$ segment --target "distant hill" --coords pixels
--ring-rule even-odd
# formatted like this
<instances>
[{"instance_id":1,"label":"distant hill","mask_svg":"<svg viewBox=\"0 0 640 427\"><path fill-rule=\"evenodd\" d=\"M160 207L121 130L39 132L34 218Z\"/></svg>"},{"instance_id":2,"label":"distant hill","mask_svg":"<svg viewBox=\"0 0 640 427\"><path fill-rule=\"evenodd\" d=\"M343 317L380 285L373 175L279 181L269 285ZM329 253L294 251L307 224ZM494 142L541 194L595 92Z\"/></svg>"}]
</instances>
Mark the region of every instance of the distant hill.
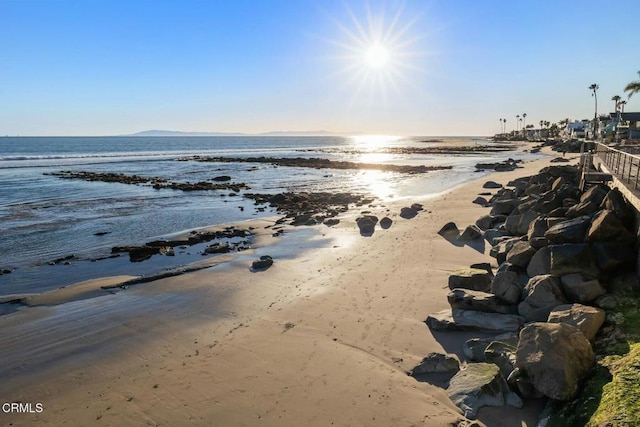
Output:
<instances>
[{"instance_id":1,"label":"distant hill","mask_svg":"<svg viewBox=\"0 0 640 427\"><path fill-rule=\"evenodd\" d=\"M224 132L186 132L182 131L162 130L147 130L128 135L123 136L153 136L157 137L168 136L233 136L246 135L242 133Z\"/></svg>"},{"instance_id":2,"label":"distant hill","mask_svg":"<svg viewBox=\"0 0 640 427\"><path fill-rule=\"evenodd\" d=\"M160 137L169 136L173 137L178 136L321 136L344 135L343 133L335 133L323 130L313 131L273 131L257 134L249 134L237 132L191 132L167 130L148 130L122 136L147 136Z\"/></svg>"}]
</instances>

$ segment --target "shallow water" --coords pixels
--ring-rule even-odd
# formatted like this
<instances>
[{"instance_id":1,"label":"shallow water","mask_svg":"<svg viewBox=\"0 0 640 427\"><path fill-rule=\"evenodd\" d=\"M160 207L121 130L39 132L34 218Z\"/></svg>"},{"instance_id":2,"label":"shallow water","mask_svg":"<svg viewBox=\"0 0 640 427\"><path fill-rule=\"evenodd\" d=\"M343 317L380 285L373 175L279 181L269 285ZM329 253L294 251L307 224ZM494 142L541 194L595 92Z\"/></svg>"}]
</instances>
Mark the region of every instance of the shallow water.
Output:
<instances>
[{"instance_id":1,"label":"shallow water","mask_svg":"<svg viewBox=\"0 0 640 427\"><path fill-rule=\"evenodd\" d=\"M164 178L180 182L198 182L222 175L232 176L232 182L249 184L251 193L276 193L286 191L313 191L356 192L374 195L382 200L423 197L439 193L478 176L474 166L477 162L498 161L509 157L526 159L537 156L520 152L486 153L471 155L389 154L382 151L389 147L425 147L427 143L418 142L421 138L371 137L140 137L57 138L0 138L0 269L12 268L14 272L0 276L0 296L44 291L106 274L146 274L202 259L198 248L192 247L174 257L156 257L141 263L129 263L128 256L91 263L88 259L107 256L112 246L137 245L180 231L274 215L273 209L258 211L251 201L224 191L186 192L123 184L63 179L45 174L62 170L119 173ZM318 157L360 162L437 166L450 165L453 169L413 175L379 171L317 169L246 163L210 163L175 160L192 155L242 157L264 156L279 157ZM69 265L47 265L52 261L72 254L80 260L71 260ZM489 143L476 138L456 139L456 143L469 145Z\"/></svg>"}]
</instances>

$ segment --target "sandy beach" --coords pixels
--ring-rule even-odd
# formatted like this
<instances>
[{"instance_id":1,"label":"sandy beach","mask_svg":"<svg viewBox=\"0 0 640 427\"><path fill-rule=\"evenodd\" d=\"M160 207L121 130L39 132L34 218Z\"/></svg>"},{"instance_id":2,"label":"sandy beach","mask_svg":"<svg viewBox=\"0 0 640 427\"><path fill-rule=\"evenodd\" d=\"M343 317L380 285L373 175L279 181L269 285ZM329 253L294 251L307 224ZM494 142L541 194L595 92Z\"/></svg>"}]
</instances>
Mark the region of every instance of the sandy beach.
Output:
<instances>
[{"instance_id":1,"label":"sandy beach","mask_svg":"<svg viewBox=\"0 0 640 427\"><path fill-rule=\"evenodd\" d=\"M100 291L100 286L116 283L124 278L108 278L82 284L77 292L67 289L67 295L0 317L0 377L9 379L0 384L0 401L42 403L42 413L0 413L1 425L224 426L329 426L447 426L463 418L442 389L406 375L429 352L461 353L461 343L470 336L462 333L433 334L423 321L431 313L447 308L447 279L450 272L477 262L491 262L496 269L495 260L489 257L489 247L454 246L436 233L449 220L464 228L487 211L473 202L487 179L505 184L513 178L535 174L554 157L529 162L512 172L494 173L457 187L434 198L397 202L367 209L380 217L388 215L395 221L389 230L377 229L371 237L361 237L353 219L360 213L350 210L337 227L316 226L310 236L316 248L302 251L296 258L279 258L265 237L257 247L228 262L207 269L111 292ZM532 402L522 408L482 408L477 419L488 426L534 426L543 402ZM276 264L265 272L250 271L251 261L264 254L273 255ZM400 208L415 202L424 203L424 210L411 220L399 217Z\"/></svg>"}]
</instances>

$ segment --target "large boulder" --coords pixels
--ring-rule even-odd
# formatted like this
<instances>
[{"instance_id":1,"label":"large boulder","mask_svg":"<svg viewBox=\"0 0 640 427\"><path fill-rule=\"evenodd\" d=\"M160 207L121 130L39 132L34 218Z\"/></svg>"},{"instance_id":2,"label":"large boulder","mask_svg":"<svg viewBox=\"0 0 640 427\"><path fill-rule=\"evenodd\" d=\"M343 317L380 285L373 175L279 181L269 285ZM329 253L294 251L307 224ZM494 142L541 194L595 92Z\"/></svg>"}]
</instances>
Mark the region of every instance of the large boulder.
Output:
<instances>
[{"instance_id":1,"label":"large boulder","mask_svg":"<svg viewBox=\"0 0 640 427\"><path fill-rule=\"evenodd\" d=\"M465 229L460 235L458 239L460 241L466 242L467 241L472 241L478 239L482 237L482 232L478 226L474 225L470 225L465 228Z\"/></svg>"},{"instance_id":2,"label":"large boulder","mask_svg":"<svg viewBox=\"0 0 640 427\"><path fill-rule=\"evenodd\" d=\"M569 244L553 245L549 246L550 252L550 273L559 276L572 273L582 273L592 277L598 277L599 271L594 254L589 244L581 243L583 244Z\"/></svg>"},{"instance_id":3,"label":"large boulder","mask_svg":"<svg viewBox=\"0 0 640 427\"><path fill-rule=\"evenodd\" d=\"M531 246L529 242L521 241L517 241L513 246L506 256L506 261L512 264L517 266L526 268L534 255L536 253L536 249Z\"/></svg>"},{"instance_id":4,"label":"large boulder","mask_svg":"<svg viewBox=\"0 0 640 427\"><path fill-rule=\"evenodd\" d=\"M410 375L414 376L433 373L444 373L455 372L459 370L459 363L458 359L452 356L439 353L430 353L424 357L420 363L410 371Z\"/></svg>"},{"instance_id":5,"label":"large boulder","mask_svg":"<svg viewBox=\"0 0 640 427\"><path fill-rule=\"evenodd\" d=\"M514 307L503 304L493 293L489 293L464 289L453 289L447 296L448 301L452 309L473 310L491 313L516 314Z\"/></svg>"},{"instance_id":6,"label":"large boulder","mask_svg":"<svg viewBox=\"0 0 640 427\"><path fill-rule=\"evenodd\" d=\"M491 285L491 293L507 304L517 304L521 301L522 286L521 286L518 273L510 270L497 272Z\"/></svg>"},{"instance_id":7,"label":"large boulder","mask_svg":"<svg viewBox=\"0 0 640 427\"><path fill-rule=\"evenodd\" d=\"M453 240L457 240L460 235L460 232L457 226L454 222L447 222L437 233L446 239L451 241Z\"/></svg>"},{"instance_id":8,"label":"large boulder","mask_svg":"<svg viewBox=\"0 0 640 427\"><path fill-rule=\"evenodd\" d=\"M519 330L522 326L524 322L523 318L516 315L492 313L488 313L476 311L455 309L449 310L448 309L429 315L425 322L432 330L480 330L506 332Z\"/></svg>"},{"instance_id":9,"label":"large boulder","mask_svg":"<svg viewBox=\"0 0 640 427\"><path fill-rule=\"evenodd\" d=\"M551 399L562 400L573 399L579 390L579 382L586 376L594 362L594 355L590 343L580 331L574 327L563 323L533 323L528 325L521 331L516 353L516 367L522 370L538 391Z\"/></svg>"},{"instance_id":10,"label":"large boulder","mask_svg":"<svg viewBox=\"0 0 640 427\"><path fill-rule=\"evenodd\" d=\"M571 273L573 274L563 275L560 279L560 283L564 294L570 302L581 303L587 303L593 301L600 296L605 294L606 290L601 285L597 279L593 279L585 278L581 273Z\"/></svg>"},{"instance_id":11,"label":"large boulder","mask_svg":"<svg viewBox=\"0 0 640 427\"><path fill-rule=\"evenodd\" d=\"M637 252L634 244L618 242L604 242L600 243L595 243L591 245L593 253L596 258L598 266L604 271L612 271L625 266L633 266L636 262Z\"/></svg>"},{"instance_id":12,"label":"large boulder","mask_svg":"<svg viewBox=\"0 0 640 427\"><path fill-rule=\"evenodd\" d=\"M580 197L580 201L575 205L569 208L566 214L567 217L574 218L585 215L589 215L599 210L602 203L609 191L608 187L601 185L598 185L591 187Z\"/></svg>"},{"instance_id":13,"label":"large boulder","mask_svg":"<svg viewBox=\"0 0 640 427\"><path fill-rule=\"evenodd\" d=\"M550 275L533 276L524 288L524 298L518 307L519 314L529 321L545 321L552 309L559 305L566 303L566 299L559 285L559 280L556 276Z\"/></svg>"},{"instance_id":14,"label":"large boulder","mask_svg":"<svg viewBox=\"0 0 640 427\"><path fill-rule=\"evenodd\" d=\"M515 332L509 332L492 337L486 338L472 338L467 340L463 345L463 353L468 360L475 362L485 362L485 351L492 342L501 342L516 347L518 342L518 334Z\"/></svg>"},{"instance_id":15,"label":"large boulder","mask_svg":"<svg viewBox=\"0 0 640 427\"><path fill-rule=\"evenodd\" d=\"M484 238L489 244L493 246L497 244L499 240L505 237L511 237L511 235L508 231L501 229L497 229L493 228L484 231Z\"/></svg>"},{"instance_id":16,"label":"large boulder","mask_svg":"<svg viewBox=\"0 0 640 427\"><path fill-rule=\"evenodd\" d=\"M505 379L510 375L514 368L516 359L515 355L517 344L515 343L506 343L498 341L494 341L489 344L485 350L485 361L488 363L493 363L498 366Z\"/></svg>"},{"instance_id":17,"label":"large boulder","mask_svg":"<svg viewBox=\"0 0 640 427\"><path fill-rule=\"evenodd\" d=\"M588 230L587 239L590 242L598 242L617 241L623 243L631 243L635 241L635 237L629 232L613 211L606 210L602 210L595 215Z\"/></svg>"},{"instance_id":18,"label":"large boulder","mask_svg":"<svg viewBox=\"0 0 640 427\"><path fill-rule=\"evenodd\" d=\"M483 231L489 230L502 223L506 220L506 216L502 215L484 215L476 220L476 226Z\"/></svg>"},{"instance_id":19,"label":"large boulder","mask_svg":"<svg viewBox=\"0 0 640 427\"><path fill-rule=\"evenodd\" d=\"M484 406L503 406L506 404L517 407L522 407L522 401L516 394L510 391L508 386L497 365L490 363L469 363L465 369L460 371L451 379L447 392L452 402L463 411L465 417L470 418L475 418L478 410Z\"/></svg>"},{"instance_id":20,"label":"large boulder","mask_svg":"<svg viewBox=\"0 0 640 427\"><path fill-rule=\"evenodd\" d=\"M539 275L543 275L550 274L551 270L551 252L550 247L546 246L541 248L535 253L527 267L527 274L532 277Z\"/></svg>"},{"instance_id":21,"label":"large boulder","mask_svg":"<svg viewBox=\"0 0 640 427\"><path fill-rule=\"evenodd\" d=\"M587 231L590 225L591 219L589 216L582 216L580 217L560 222L552 226L545 232L544 236L549 243L550 244L577 243L584 242Z\"/></svg>"},{"instance_id":22,"label":"large boulder","mask_svg":"<svg viewBox=\"0 0 640 427\"><path fill-rule=\"evenodd\" d=\"M620 191L616 187L607 193L601 205L601 208L613 212L620 221L631 231L635 221L635 214L633 208L629 206L626 200Z\"/></svg>"},{"instance_id":23,"label":"large boulder","mask_svg":"<svg viewBox=\"0 0 640 427\"><path fill-rule=\"evenodd\" d=\"M485 292L489 290L491 283L491 276L487 270L471 268L469 269L463 269L455 271L449 276L448 281L449 289L461 288Z\"/></svg>"},{"instance_id":24,"label":"large boulder","mask_svg":"<svg viewBox=\"0 0 640 427\"><path fill-rule=\"evenodd\" d=\"M512 213L517 205L518 204L517 199L500 199L492 202L492 208L490 212L491 215L508 215Z\"/></svg>"},{"instance_id":25,"label":"large boulder","mask_svg":"<svg viewBox=\"0 0 640 427\"><path fill-rule=\"evenodd\" d=\"M575 327L582 332L585 337L592 342L605 319L605 311L601 309L589 306L578 304L559 305L550 313L547 321L550 323L564 323Z\"/></svg>"}]
</instances>

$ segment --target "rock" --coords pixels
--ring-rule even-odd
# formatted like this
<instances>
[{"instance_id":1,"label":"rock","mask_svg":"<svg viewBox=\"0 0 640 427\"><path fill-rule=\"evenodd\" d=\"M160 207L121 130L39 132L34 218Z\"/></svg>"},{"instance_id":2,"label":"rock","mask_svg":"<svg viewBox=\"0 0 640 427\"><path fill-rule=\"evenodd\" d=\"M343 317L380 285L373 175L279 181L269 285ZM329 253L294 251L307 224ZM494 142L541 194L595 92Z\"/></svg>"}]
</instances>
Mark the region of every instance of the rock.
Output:
<instances>
[{"instance_id":1,"label":"rock","mask_svg":"<svg viewBox=\"0 0 640 427\"><path fill-rule=\"evenodd\" d=\"M213 178L212 180L218 182L230 181L232 177L224 175L226 176L218 176Z\"/></svg>"},{"instance_id":2,"label":"rock","mask_svg":"<svg viewBox=\"0 0 640 427\"><path fill-rule=\"evenodd\" d=\"M220 254L227 253L231 252L232 248L227 244L214 243L214 244L209 246L204 250L204 254Z\"/></svg>"},{"instance_id":3,"label":"rock","mask_svg":"<svg viewBox=\"0 0 640 427\"><path fill-rule=\"evenodd\" d=\"M477 204L483 207L486 207L490 205L488 201L483 197L478 196L477 198L472 201L472 203Z\"/></svg>"},{"instance_id":4,"label":"rock","mask_svg":"<svg viewBox=\"0 0 640 427\"><path fill-rule=\"evenodd\" d=\"M257 270L265 270L272 266L274 262L271 256L265 255L266 256L261 256L259 260L253 261L252 265L252 269Z\"/></svg>"},{"instance_id":5,"label":"rock","mask_svg":"<svg viewBox=\"0 0 640 427\"><path fill-rule=\"evenodd\" d=\"M492 342L497 341L512 345L513 346L517 346L518 340L518 334L514 332L509 332L507 333L498 335L494 337L486 338L472 338L466 341L463 345L463 353L468 360L476 362L485 362L485 350Z\"/></svg>"},{"instance_id":6,"label":"rock","mask_svg":"<svg viewBox=\"0 0 640 427\"><path fill-rule=\"evenodd\" d=\"M405 219L409 219L413 218L417 215L418 211L415 209L411 207L403 207L400 212L400 216Z\"/></svg>"},{"instance_id":7,"label":"rock","mask_svg":"<svg viewBox=\"0 0 640 427\"><path fill-rule=\"evenodd\" d=\"M508 304L518 304L521 299L522 289L518 274L513 271L499 271L496 275L491 285L491 292L494 294L501 300Z\"/></svg>"},{"instance_id":8,"label":"rock","mask_svg":"<svg viewBox=\"0 0 640 427\"><path fill-rule=\"evenodd\" d=\"M493 340L487 347L484 354L486 362L496 364L499 368L502 375L506 378L510 375L514 368L516 359L515 355L517 343L510 344Z\"/></svg>"},{"instance_id":9,"label":"rock","mask_svg":"<svg viewBox=\"0 0 640 427\"><path fill-rule=\"evenodd\" d=\"M472 241L482 237L482 231L475 225L470 225L465 228L465 230L460 235L458 239L460 241Z\"/></svg>"},{"instance_id":10,"label":"rock","mask_svg":"<svg viewBox=\"0 0 640 427\"><path fill-rule=\"evenodd\" d=\"M483 188L488 189L498 189L502 188L502 185L494 181L488 181L483 184Z\"/></svg>"},{"instance_id":11,"label":"rock","mask_svg":"<svg viewBox=\"0 0 640 427\"><path fill-rule=\"evenodd\" d=\"M486 239L488 243L493 246L497 244L497 240L503 237L511 237L511 234L505 230L495 229L489 229L484 231L484 235L485 241Z\"/></svg>"},{"instance_id":12,"label":"rock","mask_svg":"<svg viewBox=\"0 0 640 427\"><path fill-rule=\"evenodd\" d=\"M611 310L615 309L619 306L621 302L619 297L615 295L610 294L606 294L600 297L599 297L593 302L595 306L607 310Z\"/></svg>"},{"instance_id":13,"label":"rock","mask_svg":"<svg viewBox=\"0 0 640 427\"><path fill-rule=\"evenodd\" d=\"M380 225L382 229L389 229L391 226L393 221L388 217L385 217L380 220Z\"/></svg>"},{"instance_id":14,"label":"rock","mask_svg":"<svg viewBox=\"0 0 640 427\"><path fill-rule=\"evenodd\" d=\"M328 219L324 219L323 224L329 227L331 227L338 224L340 221L339 219L331 218L326 218Z\"/></svg>"},{"instance_id":15,"label":"rock","mask_svg":"<svg viewBox=\"0 0 640 427\"><path fill-rule=\"evenodd\" d=\"M591 302L600 296L605 294L606 292L597 279L587 280L580 273L571 273L573 274L563 275L560 279L560 283L564 294L570 302L579 303L586 303Z\"/></svg>"},{"instance_id":16,"label":"rock","mask_svg":"<svg viewBox=\"0 0 640 427\"><path fill-rule=\"evenodd\" d=\"M506 256L506 261L514 265L521 267L526 268L537 250L531 246L528 242L518 241L513 246Z\"/></svg>"},{"instance_id":17,"label":"rock","mask_svg":"<svg viewBox=\"0 0 640 427\"><path fill-rule=\"evenodd\" d=\"M485 215L476 220L476 225L480 230L485 231L493 228L497 225L504 222L506 220L506 216L502 215Z\"/></svg>"},{"instance_id":18,"label":"rock","mask_svg":"<svg viewBox=\"0 0 640 427\"><path fill-rule=\"evenodd\" d=\"M515 315L492 313L487 313L476 311L453 309L451 310L445 310L429 315L425 322L432 330L477 330L498 331L503 332L519 330L525 320L522 317Z\"/></svg>"},{"instance_id":19,"label":"rock","mask_svg":"<svg viewBox=\"0 0 640 427\"><path fill-rule=\"evenodd\" d=\"M504 199L502 200L497 200L492 203L492 208L490 212L491 215L510 215L514 210L517 204L517 202L513 199Z\"/></svg>"},{"instance_id":20,"label":"rock","mask_svg":"<svg viewBox=\"0 0 640 427\"><path fill-rule=\"evenodd\" d=\"M598 185L589 188L580 198L580 201L575 205L570 207L567 211L566 216L572 218L592 214L599 210L601 204L609 191L607 186Z\"/></svg>"},{"instance_id":21,"label":"rock","mask_svg":"<svg viewBox=\"0 0 640 427\"><path fill-rule=\"evenodd\" d=\"M424 208L422 204L418 203L413 203L410 207L411 209L416 211L420 211L424 210Z\"/></svg>"},{"instance_id":22,"label":"rock","mask_svg":"<svg viewBox=\"0 0 640 427\"><path fill-rule=\"evenodd\" d=\"M516 367L507 378L507 382L511 389L517 391L519 395L526 399L538 399L544 397L542 393L535 389L534 385L527 378L522 369Z\"/></svg>"},{"instance_id":23,"label":"rock","mask_svg":"<svg viewBox=\"0 0 640 427\"><path fill-rule=\"evenodd\" d=\"M451 222L450 222L446 224L438 231L438 234L448 240L457 240L460 235L460 232L458 228L455 223Z\"/></svg>"},{"instance_id":24,"label":"rock","mask_svg":"<svg viewBox=\"0 0 640 427\"><path fill-rule=\"evenodd\" d=\"M594 355L590 343L580 331L574 327L563 323L533 323L528 325L521 331L516 353L516 367L521 369L537 390L552 399L561 400L572 399L577 394L579 383L588 373L594 361Z\"/></svg>"},{"instance_id":25,"label":"rock","mask_svg":"<svg viewBox=\"0 0 640 427\"><path fill-rule=\"evenodd\" d=\"M553 245L549 246L550 254L550 273L559 276L571 273L583 273L592 277L598 277L599 272L593 252L589 244L571 244Z\"/></svg>"},{"instance_id":26,"label":"rock","mask_svg":"<svg viewBox=\"0 0 640 427\"><path fill-rule=\"evenodd\" d=\"M535 253L527 267L527 274L531 277L535 276L540 275L550 274L551 270L551 252L549 247L546 246L541 248Z\"/></svg>"},{"instance_id":27,"label":"rock","mask_svg":"<svg viewBox=\"0 0 640 427\"><path fill-rule=\"evenodd\" d=\"M493 277L493 272L490 263L486 262L481 262L483 263L477 263L470 265L470 268L484 270L488 272L490 277Z\"/></svg>"},{"instance_id":28,"label":"rock","mask_svg":"<svg viewBox=\"0 0 640 427\"><path fill-rule=\"evenodd\" d=\"M544 236L550 244L577 243L581 243L584 242L587 231L590 225L591 219L589 216L582 216L580 217L560 222L552 226L545 232Z\"/></svg>"},{"instance_id":29,"label":"rock","mask_svg":"<svg viewBox=\"0 0 640 427\"><path fill-rule=\"evenodd\" d=\"M604 271L613 271L624 266L632 266L635 264L637 255L635 245L629 243L613 242L604 242L602 243L596 243L591 245L593 253L597 261L597 265Z\"/></svg>"},{"instance_id":30,"label":"rock","mask_svg":"<svg viewBox=\"0 0 640 427\"><path fill-rule=\"evenodd\" d=\"M513 406L522 407L522 401L510 391L504 378L495 364L487 363L469 363L465 369L458 372L451 380L447 392L453 403L461 409L465 417L470 418L475 418L478 410L484 406L503 406L507 403Z\"/></svg>"},{"instance_id":31,"label":"rock","mask_svg":"<svg viewBox=\"0 0 640 427\"><path fill-rule=\"evenodd\" d=\"M548 275L539 275L531 278L523 290L524 298L518 307L519 314L529 321L546 321L550 312L557 306L566 303L566 299L559 285L559 280L556 276Z\"/></svg>"},{"instance_id":32,"label":"rock","mask_svg":"<svg viewBox=\"0 0 640 427\"><path fill-rule=\"evenodd\" d=\"M473 310L491 313L516 314L516 311L513 306L508 306L501 303L494 294L479 291L475 291L464 289L453 289L447 296L448 301L452 309Z\"/></svg>"},{"instance_id":33,"label":"rock","mask_svg":"<svg viewBox=\"0 0 640 427\"><path fill-rule=\"evenodd\" d=\"M490 289L491 282L491 278L489 274L486 270L476 269L463 269L452 272L448 279L448 285L451 290L458 288L462 288L467 289L486 292Z\"/></svg>"},{"instance_id":34,"label":"rock","mask_svg":"<svg viewBox=\"0 0 640 427\"><path fill-rule=\"evenodd\" d=\"M592 341L605 320L605 311L601 309L579 304L567 304L558 306L550 313L547 322L552 323L562 323L570 325L581 331L587 340Z\"/></svg>"},{"instance_id":35,"label":"rock","mask_svg":"<svg viewBox=\"0 0 640 427\"><path fill-rule=\"evenodd\" d=\"M635 220L635 214L633 208L629 206L626 200L620 191L616 187L607 193L600 207L609 211L612 211L628 230L632 230Z\"/></svg>"},{"instance_id":36,"label":"rock","mask_svg":"<svg viewBox=\"0 0 640 427\"><path fill-rule=\"evenodd\" d=\"M631 243L635 241L635 237L628 231L613 211L606 210L602 210L595 215L588 230L587 239L590 242L601 242L616 241L622 243Z\"/></svg>"},{"instance_id":37,"label":"rock","mask_svg":"<svg viewBox=\"0 0 640 427\"><path fill-rule=\"evenodd\" d=\"M356 219L356 223L359 228L361 236L371 236L375 230L375 226L377 222L377 217L374 221L370 216L366 216L361 218Z\"/></svg>"},{"instance_id":38,"label":"rock","mask_svg":"<svg viewBox=\"0 0 640 427\"><path fill-rule=\"evenodd\" d=\"M499 265L505 262L508 254L513 248L517 243L521 241L520 238L511 238L503 240L495 245L490 252L490 256L495 257Z\"/></svg>"},{"instance_id":39,"label":"rock","mask_svg":"<svg viewBox=\"0 0 640 427\"><path fill-rule=\"evenodd\" d=\"M458 359L452 356L439 353L430 353L424 357L420 363L410 371L410 375L414 376L433 373L442 373L457 372L459 369L459 363Z\"/></svg>"}]
</instances>

